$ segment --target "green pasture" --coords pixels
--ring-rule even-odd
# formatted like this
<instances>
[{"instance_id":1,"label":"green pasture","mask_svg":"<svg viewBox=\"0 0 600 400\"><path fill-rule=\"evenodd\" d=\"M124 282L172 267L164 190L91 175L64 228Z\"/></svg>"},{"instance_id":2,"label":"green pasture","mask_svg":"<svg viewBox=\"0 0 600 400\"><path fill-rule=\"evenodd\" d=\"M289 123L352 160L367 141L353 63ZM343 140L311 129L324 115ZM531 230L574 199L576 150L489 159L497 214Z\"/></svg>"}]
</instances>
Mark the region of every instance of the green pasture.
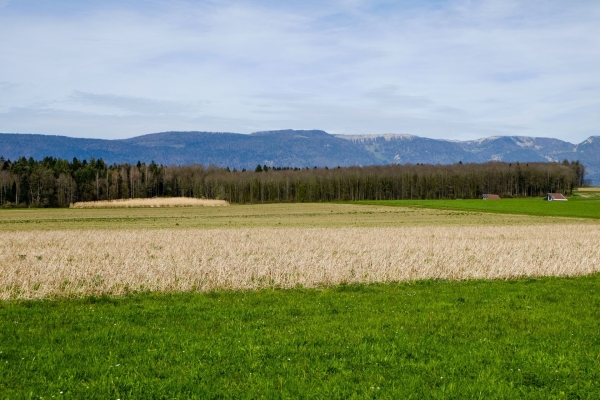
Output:
<instances>
[{"instance_id":1,"label":"green pasture","mask_svg":"<svg viewBox=\"0 0 600 400\"><path fill-rule=\"evenodd\" d=\"M499 200L483 200L479 199L459 200L406 200L384 201L362 201L357 203L368 205L407 207L419 207L431 209L506 214L520 214L533 216L554 217L566 217L600 219L600 197L588 197L572 196L566 201L546 201L542 198L507 198Z\"/></svg>"},{"instance_id":2,"label":"green pasture","mask_svg":"<svg viewBox=\"0 0 600 400\"><path fill-rule=\"evenodd\" d=\"M162 294L140 294L122 298L90 298L77 300L0 302L0 398L144 399L290 398L318 398L445 399L456 398L505 399L597 399L600 392L600 275L583 277L461 282L435 281L380 285L343 286L320 290L265 290L253 292L229 292Z\"/></svg>"}]
</instances>

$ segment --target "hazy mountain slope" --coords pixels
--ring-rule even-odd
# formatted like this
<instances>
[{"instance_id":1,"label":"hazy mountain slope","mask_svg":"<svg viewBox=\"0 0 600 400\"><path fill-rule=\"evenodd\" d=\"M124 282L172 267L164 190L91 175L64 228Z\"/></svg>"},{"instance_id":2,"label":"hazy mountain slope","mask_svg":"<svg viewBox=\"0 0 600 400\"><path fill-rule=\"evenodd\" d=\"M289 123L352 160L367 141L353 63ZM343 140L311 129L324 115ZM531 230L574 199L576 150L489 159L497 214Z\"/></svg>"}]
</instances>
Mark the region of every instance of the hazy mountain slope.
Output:
<instances>
[{"instance_id":1,"label":"hazy mountain slope","mask_svg":"<svg viewBox=\"0 0 600 400\"><path fill-rule=\"evenodd\" d=\"M457 142L459 146L469 153L468 161L480 162L489 160L508 161L508 162L521 160L534 161L557 161L556 155L566 152L573 149L574 145L557 139L525 137L520 136L516 137L507 136L505 137L492 137L473 141Z\"/></svg>"},{"instance_id":2,"label":"hazy mountain slope","mask_svg":"<svg viewBox=\"0 0 600 400\"><path fill-rule=\"evenodd\" d=\"M87 159L91 157L108 159L112 159L121 151L127 150L120 144L115 141L111 141L99 139L86 139L61 136L30 134L0 134L0 156L10 159L15 159L22 156L28 158L41 159L47 156L58 157L71 160L74 156L80 159Z\"/></svg>"},{"instance_id":3,"label":"hazy mountain slope","mask_svg":"<svg viewBox=\"0 0 600 400\"><path fill-rule=\"evenodd\" d=\"M143 147L146 161L151 154L156 162L182 164L194 162L206 165L212 164L240 168L254 168L258 164L300 167L311 166L329 166L368 165L377 163L376 159L367 151L350 143L318 130L304 131L283 130L283 131L258 132L248 135L227 133L187 132L171 132L152 134L124 140L138 151Z\"/></svg>"},{"instance_id":4,"label":"hazy mountain slope","mask_svg":"<svg viewBox=\"0 0 600 400\"><path fill-rule=\"evenodd\" d=\"M560 154L562 158L573 159L577 159L586 166L586 179L590 179L594 185L600 185L600 136L592 136L583 142L575 146L574 151L567 153Z\"/></svg>"},{"instance_id":5,"label":"hazy mountain slope","mask_svg":"<svg viewBox=\"0 0 600 400\"><path fill-rule=\"evenodd\" d=\"M258 164L294 167L368 165L377 163L377 159L369 152L346 141L322 131L285 131L258 132L250 135L230 133L196 132L168 132L145 135L123 140L78 139L60 136L25 134L0 134L0 155L13 160L22 156L38 159L49 156L71 159L75 157L80 159L103 158L107 163L122 162L134 163L138 160L168 164L182 164L197 163L205 165L213 164L238 168L254 168Z\"/></svg>"},{"instance_id":6,"label":"hazy mountain slope","mask_svg":"<svg viewBox=\"0 0 600 400\"><path fill-rule=\"evenodd\" d=\"M150 134L123 140L84 139L59 136L24 134L0 134L0 156L13 159L23 156L38 159L48 156L70 159L74 157L81 159L102 158L108 163L121 162L153 161L163 164L185 164L194 163L252 169L258 164L295 167L364 165L396 163L413 163L444 164L461 162L483 162L493 160L512 162L579 160L587 167L586 178L600 185L600 136L592 137L577 145L551 138L513 137L493 137L470 141L453 141L432 139L409 135L369 135L353 136L331 135L319 130L282 130L255 133L248 135L233 133L195 132L167 132Z\"/></svg>"},{"instance_id":7,"label":"hazy mountain slope","mask_svg":"<svg viewBox=\"0 0 600 400\"><path fill-rule=\"evenodd\" d=\"M425 138L411 135L391 135L372 136L368 135L353 136L349 135L345 136L340 135L336 136L350 141L359 147L363 147L372 153L382 163L396 163L400 164L413 163L448 164L457 162L465 159L465 151L456 142Z\"/></svg>"}]
</instances>

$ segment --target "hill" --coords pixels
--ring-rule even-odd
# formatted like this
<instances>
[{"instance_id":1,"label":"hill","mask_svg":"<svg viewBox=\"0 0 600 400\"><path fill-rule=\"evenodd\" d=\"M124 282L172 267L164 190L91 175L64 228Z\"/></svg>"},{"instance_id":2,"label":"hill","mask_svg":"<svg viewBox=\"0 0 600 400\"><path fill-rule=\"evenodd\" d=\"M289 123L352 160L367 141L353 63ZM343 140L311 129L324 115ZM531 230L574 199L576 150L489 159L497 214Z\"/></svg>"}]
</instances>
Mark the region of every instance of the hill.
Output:
<instances>
[{"instance_id":1,"label":"hill","mask_svg":"<svg viewBox=\"0 0 600 400\"><path fill-rule=\"evenodd\" d=\"M512 162L579 160L587 167L586 177L594 184L600 184L600 136L591 137L578 145L556 139L515 136L492 137L469 141L454 141L433 139L409 135L331 135L321 130L279 130L253 133L249 135L226 132L162 132L120 140L87 139L33 134L0 134L0 155L11 160L22 156L38 159L48 156L66 159L76 157L80 159L102 158L109 163L121 162L154 161L161 164L189 164L194 163L235 168L253 168L258 164L295 167L369 165L399 163L451 164L458 162L484 162L492 160Z\"/></svg>"}]
</instances>

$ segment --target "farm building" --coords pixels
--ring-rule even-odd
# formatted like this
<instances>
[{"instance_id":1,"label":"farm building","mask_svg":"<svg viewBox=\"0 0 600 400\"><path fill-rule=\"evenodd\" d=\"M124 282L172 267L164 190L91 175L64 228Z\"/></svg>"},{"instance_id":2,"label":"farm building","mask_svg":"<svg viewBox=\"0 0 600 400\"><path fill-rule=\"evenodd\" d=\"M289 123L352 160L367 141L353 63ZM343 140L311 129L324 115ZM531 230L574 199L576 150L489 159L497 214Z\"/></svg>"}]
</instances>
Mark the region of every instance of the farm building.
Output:
<instances>
[{"instance_id":1,"label":"farm building","mask_svg":"<svg viewBox=\"0 0 600 400\"><path fill-rule=\"evenodd\" d=\"M557 193L548 193L547 198L545 198L549 201L567 201L567 199L563 194Z\"/></svg>"},{"instance_id":2,"label":"farm building","mask_svg":"<svg viewBox=\"0 0 600 400\"><path fill-rule=\"evenodd\" d=\"M499 200L501 199L499 195L493 194L483 194L482 200Z\"/></svg>"}]
</instances>

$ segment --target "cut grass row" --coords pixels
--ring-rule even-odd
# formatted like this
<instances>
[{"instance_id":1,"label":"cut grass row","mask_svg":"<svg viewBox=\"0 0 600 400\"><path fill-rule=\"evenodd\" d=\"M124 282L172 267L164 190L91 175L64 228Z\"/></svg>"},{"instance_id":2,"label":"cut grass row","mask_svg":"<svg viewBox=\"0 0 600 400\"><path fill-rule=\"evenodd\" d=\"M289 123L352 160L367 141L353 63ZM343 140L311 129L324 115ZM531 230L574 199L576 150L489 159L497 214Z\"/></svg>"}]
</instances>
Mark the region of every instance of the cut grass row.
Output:
<instances>
[{"instance_id":1,"label":"cut grass row","mask_svg":"<svg viewBox=\"0 0 600 400\"><path fill-rule=\"evenodd\" d=\"M0 398L13 398L271 398L596 398L600 390L600 274L576 278L500 281L424 281L400 284L341 286L320 291L307 289L165 294L142 294L121 298L91 298L76 300L0 302Z\"/></svg>"},{"instance_id":2,"label":"cut grass row","mask_svg":"<svg viewBox=\"0 0 600 400\"><path fill-rule=\"evenodd\" d=\"M356 202L360 204L374 206L417 207L444 210L454 210L506 214L521 214L535 216L568 217L579 218L600 219L600 198L584 198L572 197L566 202L561 202L555 201L551 202L538 198L518 198L489 201L481 200L405 200L383 201L364 201Z\"/></svg>"},{"instance_id":3,"label":"cut grass row","mask_svg":"<svg viewBox=\"0 0 600 400\"><path fill-rule=\"evenodd\" d=\"M147 207L151 208L160 207L192 207L215 206L229 206L228 202L224 200L206 199L201 199L186 197L165 197L163 198L146 198L122 199L98 201L78 202L71 204L70 208L128 208Z\"/></svg>"}]
</instances>

